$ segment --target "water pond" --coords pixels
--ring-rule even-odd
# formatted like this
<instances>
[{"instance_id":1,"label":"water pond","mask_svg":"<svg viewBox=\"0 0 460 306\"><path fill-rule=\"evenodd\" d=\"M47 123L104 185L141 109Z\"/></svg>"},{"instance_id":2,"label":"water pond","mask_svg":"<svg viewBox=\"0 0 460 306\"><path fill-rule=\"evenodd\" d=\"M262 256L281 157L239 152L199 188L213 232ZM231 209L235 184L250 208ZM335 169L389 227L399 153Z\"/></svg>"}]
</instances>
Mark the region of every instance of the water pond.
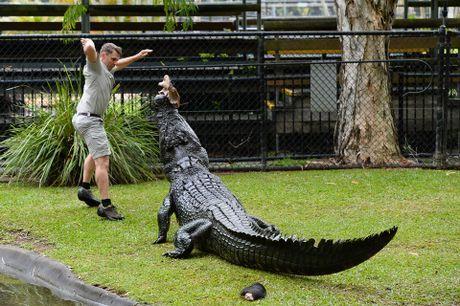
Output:
<instances>
[{"instance_id":1,"label":"water pond","mask_svg":"<svg viewBox=\"0 0 460 306\"><path fill-rule=\"evenodd\" d=\"M0 305L17 306L76 306L76 305L80 306L84 304L76 302L64 300L53 294L50 289L29 284L2 274L0 274Z\"/></svg>"}]
</instances>

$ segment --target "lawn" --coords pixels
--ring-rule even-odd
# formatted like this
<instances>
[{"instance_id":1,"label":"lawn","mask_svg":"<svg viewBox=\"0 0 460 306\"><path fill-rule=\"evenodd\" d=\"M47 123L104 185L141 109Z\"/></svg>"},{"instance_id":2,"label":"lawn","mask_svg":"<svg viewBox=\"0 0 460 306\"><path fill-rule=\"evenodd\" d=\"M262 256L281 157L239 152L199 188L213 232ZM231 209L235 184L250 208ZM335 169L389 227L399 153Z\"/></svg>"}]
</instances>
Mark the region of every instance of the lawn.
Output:
<instances>
[{"instance_id":1,"label":"lawn","mask_svg":"<svg viewBox=\"0 0 460 306\"><path fill-rule=\"evenodd\" d=\"M336 274L318 277L282 275L235 266L215 256L194 251L191 258L184 260L173 260L160 255L173 248L171 240L178 224L173 220L167 244L151 245L157 233L156 212L169 188L168 182L164 180L134 185L118 185L111 188L113 201L127 218L121 222L108 222L97 217L94 208L87 208L76 199L76 188L40 188L17 185L0 184L0 243L18 244L45 254L70 266L76 274L88 283L103 286L141 302L182 305L220 304L231 305L247 303L239 297L240 289L257 281L263 283L267 289L267 298L257 303L262 305L308 304L460 304L460 171L408 170L382 170L354 170L252 173L225 174L221 176L224 182L244 204L248 212L278 226L285 234L311 238L350 238L364 236L397 225L399 230L393 241L373 258L355 268Z\"/></svg>"}]
</instances>

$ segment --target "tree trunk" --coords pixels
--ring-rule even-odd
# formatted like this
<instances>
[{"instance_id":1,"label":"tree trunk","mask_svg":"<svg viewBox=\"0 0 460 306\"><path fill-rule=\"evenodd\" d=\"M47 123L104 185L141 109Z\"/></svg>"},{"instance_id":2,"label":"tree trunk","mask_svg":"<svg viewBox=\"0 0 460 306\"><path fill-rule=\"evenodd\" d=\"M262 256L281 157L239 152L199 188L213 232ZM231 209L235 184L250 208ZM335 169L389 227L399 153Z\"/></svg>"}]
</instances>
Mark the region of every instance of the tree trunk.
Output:
<instances>
[{"instance_id":1,"label":"tree trunk","mask_svg":"<svg viewBox=\"0 0 460 306\"><path fill-rule=\"evenodd\" d=\"M365 166L379 166L405 162L400 151L395 127L391 111L391 83L389 79L387 62L374 62L372 63L345 63L341 65L340 74L341 93L338 102L339 106L337 122L335 128L335 151L339 161L346 164ZM398 0L335 0L337 8L338 22L338 31L363 31L386 30L391 29L393 14ZM347 35L341 37L344 61L375 61L387 59L386 48L386 37L382 35Z\"/></svg>"}]
</instances>

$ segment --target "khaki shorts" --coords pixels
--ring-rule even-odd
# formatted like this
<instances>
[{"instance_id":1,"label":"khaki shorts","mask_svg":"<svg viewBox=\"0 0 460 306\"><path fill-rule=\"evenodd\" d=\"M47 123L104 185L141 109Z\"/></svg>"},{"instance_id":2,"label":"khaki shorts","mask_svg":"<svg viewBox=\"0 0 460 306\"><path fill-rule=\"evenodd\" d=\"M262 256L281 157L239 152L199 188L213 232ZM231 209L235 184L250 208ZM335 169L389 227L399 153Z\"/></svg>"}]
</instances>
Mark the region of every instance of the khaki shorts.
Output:
<instances>
[{"instance_id":1,"label":"khaki shorts","mask_svg":"<svg viewBox=\"0 0 460 306\"><path fill-rule=\"evenodd\" d=\"M72 123L77 132L83 137L86 144L93 159L96 159L103 156L107 156L111 155L108 139L103 125L103 119L95 117L90 117L82 115L75 114L72 119Z\"/></svg>"}]
</instances>

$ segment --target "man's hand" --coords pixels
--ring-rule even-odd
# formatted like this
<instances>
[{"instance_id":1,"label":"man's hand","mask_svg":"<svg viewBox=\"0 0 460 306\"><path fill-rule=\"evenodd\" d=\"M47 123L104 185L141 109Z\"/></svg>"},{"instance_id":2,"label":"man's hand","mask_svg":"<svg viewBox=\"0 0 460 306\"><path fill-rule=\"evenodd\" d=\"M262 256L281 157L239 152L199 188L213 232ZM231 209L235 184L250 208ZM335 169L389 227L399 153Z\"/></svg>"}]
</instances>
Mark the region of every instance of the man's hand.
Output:
<instances>
[{"instance_id":1,"label":"man's hand","mask_svg":"<svg viewBox=\"0 0 460 306\"><path fill-rule=\"evenodd\" d=\"M91 46L95 48L94 42L91 39L87 38L81 38L80 40L83 47L84 49L87 46Z\"/></svg>"},{"instance_id":2,"label":"man's hand","mask_svg":"<svg viewBox=\"0 0 460 306\"><path fill-rule=\"evenodd\" d=\"M150 54L153 51L150 49L143 49L145 50L141 50L137 55L139 59L144 57Z\"/></svg>"}]
</instances>

